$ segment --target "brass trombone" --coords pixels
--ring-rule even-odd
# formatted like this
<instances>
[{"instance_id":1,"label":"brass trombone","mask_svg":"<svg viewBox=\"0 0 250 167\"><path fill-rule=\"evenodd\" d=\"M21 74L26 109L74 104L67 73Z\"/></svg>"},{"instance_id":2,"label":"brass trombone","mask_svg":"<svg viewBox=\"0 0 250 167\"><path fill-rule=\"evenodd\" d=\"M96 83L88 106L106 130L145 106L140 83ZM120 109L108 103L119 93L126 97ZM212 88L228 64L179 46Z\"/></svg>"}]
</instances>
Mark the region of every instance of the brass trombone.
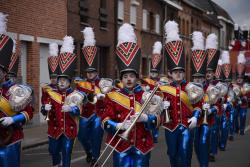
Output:
<instances>
[{"instance_id":1,"label":"brass trombone","mask_svg":"<svg viewBox=\"0 0 250 167\"><path fill-rule=\"evenodd\" d=\"M145 109L155 94L158 89L160 85L158 84L157 84L149 96L143 104L137 116L137 117L134 118L132 123L130 127L125 131L121 134L118 134L118 133L123 126L126 120L128 120L128 119L131 114L132 110L130 111L124 120L121 127L118 129L109 142L93 166L94 167L97 165L101 158L105 153L107 149L117 135L120 137L120 138L116 144L112 149L110 153L108 154L107 158L106 158L101 166L102 167L103 167L108 160L111 155L114 151L117 146L118 146L122 139L124 140L128 140L128 136L130 132L133 128L143 112L145 111Z\"/></svg>"}]
</instances>

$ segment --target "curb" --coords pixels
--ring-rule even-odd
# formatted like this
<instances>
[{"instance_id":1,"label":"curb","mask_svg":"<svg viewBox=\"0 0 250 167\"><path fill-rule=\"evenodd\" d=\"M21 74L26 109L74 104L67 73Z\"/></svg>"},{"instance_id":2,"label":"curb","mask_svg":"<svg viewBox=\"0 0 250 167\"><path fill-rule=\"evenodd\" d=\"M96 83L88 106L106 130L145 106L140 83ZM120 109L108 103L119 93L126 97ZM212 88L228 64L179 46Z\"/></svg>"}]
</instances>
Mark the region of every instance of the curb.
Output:
<instances>
[{"instance_id":1,"label":"curb","mask_svg":"<svg viewBox=\"0 0 250 167\"><path fill-rule=\"evenodd\" d=\"M42 140L35 143L26 145L22 147L22 150L26 150L40 146L48 144L48 140L46 139L44 140Z\"/></svg>"}]
</instances>

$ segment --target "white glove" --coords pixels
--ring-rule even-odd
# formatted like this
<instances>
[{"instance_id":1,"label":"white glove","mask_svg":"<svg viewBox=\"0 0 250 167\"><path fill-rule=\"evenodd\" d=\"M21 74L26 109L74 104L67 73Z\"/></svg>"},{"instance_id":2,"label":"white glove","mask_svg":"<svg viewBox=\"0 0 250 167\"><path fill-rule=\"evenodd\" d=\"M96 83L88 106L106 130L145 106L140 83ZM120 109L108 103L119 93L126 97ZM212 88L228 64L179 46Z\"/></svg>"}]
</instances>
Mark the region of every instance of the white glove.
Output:
<instances>
[{"instance_id":1,"label":"white glove","mask_svg":"<svg viewBox=\"0 0 250 167\"><path fill-rule=\"evenodd\" d=\"M169 108L170 104L170 102L168 101L164 101L163 100L162 105L163 110L167 110Z\"/></svg>"},{"instance_id":2,"label":"white glove","mask_svg":"<svg viewBox=\"0 0 250 167\"><path fill-rule=\"evenodd\" d=\"M50 111L52 107L52 105L50 104L45 104L45 109L46 111Z\"/></svg>"},{"instance_id":3,"label":"white glove","mask_svg":"<svg viewBox=\"0 0 250 167\"><path fill-rule=\"evenodd\" d=\"M143 103L147 100L150 95L150 92L144 92L142 96L142 101Z\"/></svg>"},{"instance_id":4,"label":"white glove","mask_svg":"<svg viewBox=\"0 0 250 167\"><path fill-rule=\"evenodd\" d=\"M206 103L204 103L202 107L203 110L208 110L210 108L210 104Z\"/></svg>"},{"instance_id":5,"label":"white glove","mask_svg":"<svg viewBox=\"0 0 250 167\"><path fill-rule=\"evenodd\" d=\"M189 125L189 129L192 129L196 127L197 123L197 118L195 117L193 117L188 120Z\"/></svg>"},{"instance_id":6,"label":"white glove","mask_svg":"<svg viewBox=\"0 0 250 167\"><path fill-rule=\"evenodd\" d=\"M105 98L105 94L99 93L96 95L98 100L103 100Z\"/></svg>"},{"instance_id":7,"label":"white glove","mask_svg":"<svg viewBox=\"0 0 250 167\"><path fill-rule=\"evenodd\" d=\"M241 99L240 101L239 99L238 104L241 105L242 103Z\"/></svg>"},{"instance_id":8,"label":"white glove","mask_svg":"<svg viewBox=\"0 0 250 167\"><path fill-rule=\"evenodd\" d=\"M147 85L145 88L145 91L148 92L150 91L150 86Z\"/></svg>"},{"instance_id":9,"label":"white glove","mask_svg":"<svg viewBox=\"0 0 250 167\"><path fill-rule=\"evenodd\" d=\"M138 118L137 122L147 122L148 121L148 117L147 114L142 113L140 117ZM133 120L137 117L139 113L137 113L135 114L130 117L130 119L133 123Z\"/></svg>"},{"instance_id":10,"label":"white glove","mask_svg":"<svg viewBox=\"0 0 250 167\"><path fill-rule=\"evenodd\" d=\"M212 112L211 109L208 109L207 111L209 116Z\"/></svg>"},{"instance_id":11,"label":"white glove","mask_svg":"<svg viewBox=\"0 0 250 167\"><path fill-rule=\"evenodd\" d=\"M132 122L131 120L127 120L123 123L117 123L116 130L120 129L121 130L125 130L129 128L131 126Z\"/></svg>"},{"instance_id":12,"label":"white glove","mask_svg":"<svg viewBox=\"0 0 250 167\"><path fill-rule=\"evenodd\" d=\"M226 110L227 108L227 104L223 104L223 109Z\"/></svg>"},{"instance_id":13,"label":"white glove","mask_svg":"<svg viewBox=\"0 0 250 167\"><path fill-rule=\"evenodd\" d=\"M0 119L0 123L5 126L8 126L14 123L14 121L12 117L4 117Z\"/></svg>"},{"instance_id":14,"label":"white glove","mask_svg":"<svg viewBox=\"0 0 250 167\"><path fill-rule=\"evenodd\" d=\"M69 112L73 109L70 108L72 107L68 105L63 105L62 108L62 112Z\"/></svg>"}]
</instances>

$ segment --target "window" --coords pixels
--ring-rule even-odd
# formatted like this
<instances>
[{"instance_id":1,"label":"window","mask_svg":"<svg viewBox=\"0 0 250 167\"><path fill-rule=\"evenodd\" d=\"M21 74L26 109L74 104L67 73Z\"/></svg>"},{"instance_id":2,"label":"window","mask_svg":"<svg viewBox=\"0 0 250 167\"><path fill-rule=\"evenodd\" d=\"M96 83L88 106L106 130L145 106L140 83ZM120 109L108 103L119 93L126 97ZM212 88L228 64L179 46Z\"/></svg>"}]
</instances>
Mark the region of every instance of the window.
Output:
<instances>
[{"instance_id":1,"label":"window","mask_svg":"<svg viewBox=\"0 0 250 167\"><path fill-rule=\"evenodd\" d=\"M137 14L136 7L135 5L131 5L130 8L130 23L135 26L136 24L136 20L137 16L136 18Z\"/></svg>"},{"instance_id":2,"label":"window","mask_svg":"<svg viewBox=\"0 0 250 167\"><path fill-rule=\"evenodd\" d=\"M157 14L155 16L155 31L158 35L160 32L160 16L161 15Z\"/></svg>"},{"instance_id":3,"label":"window","mask_svg":"<svg viewBox=\"0 0 250 167\"><path fill-rule=\"evenodd\" d=\"M118 21L123 21L124 19L124 1L122 0L118 0Z\"/></svg>"},{"instance_id":4,"label":"window","mask_svg":"<svg viewBox=\"0 0 250 167\"><path fill-rule=\"evenodd\" d=\"M149 26L150 30L156 31L155 30L155 17L153 13L151 11L149 14Z\"/></svg>"},{"instance_id":5,"label":"window","mask_svg":"<svg viewBox=\"0 0 250 167\"><path fill-rule=\"evenodd\" d=\"M100 7L99 12L100 16L99 14L100 27L104 30L108 29L107 28L108 14L106 7L107 7L106 0L101 0L100 3Z\"/></svg>"},{"instance_id":6,"label":"window","mask_svg":"<svg viewBox=\"0 0 250 167\"><path fill-rule=\"evenodd\" d=\"M100 0L100 8L106 9L106 0Z\"/></svg>"},{"instance_id":7,"label":"window","mask_svg":"<svg viewBox=\"0 0 250 167\"><path fill-rule=\"evenodd\" d=\"M147 10L143 9L143 27L142 25L143 30L148 30L148 16L149 14Z\"/></svg>"},{"instance_id":8,"label":"window","mask_svg":"<svg viewBox=\"0 0 250 167\"><path fill-rule=\"evenodd\" d=\"M83 23L88 23L88 4L86 0L80 0L80 22Z\"/></svg>"}]
</instances>

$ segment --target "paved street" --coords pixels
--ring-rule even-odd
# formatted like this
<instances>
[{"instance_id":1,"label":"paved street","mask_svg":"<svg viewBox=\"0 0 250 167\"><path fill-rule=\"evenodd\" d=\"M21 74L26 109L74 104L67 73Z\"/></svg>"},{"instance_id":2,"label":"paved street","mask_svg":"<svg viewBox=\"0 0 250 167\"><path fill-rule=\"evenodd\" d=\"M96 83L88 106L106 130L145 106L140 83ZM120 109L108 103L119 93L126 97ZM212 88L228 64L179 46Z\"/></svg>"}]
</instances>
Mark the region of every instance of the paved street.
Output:
<instances>
[{"instance_id":1,"label":"paved street","mask_svg":"<svg viewBox=\"0 0 250 167\"><path fill-rule=\"evenodd\" d=\"M216 163L210 163L209 167L250 167L250 115L248 112L248 118L247 123L246 134L245 136L241 136L235 135L235 141L231 142L229 140L227 150L224 152L220 152L216 159ZM31 149L26 150L22 152L22 167L38 167L51 166L51 160L48 153L47 149L48 145L43 145L38 147ZM166 151L166 147L164 137L164 132L165 131L161 130L161 136L158 143L153 151L152 150L151 157L150 166L161 167L170 166ZM86 167L89 165L85 161L85 154L82 149L78 141L76 141L74 148L72 159L72 167ZM198 167L198 165L195 154L193 154L192 167ZM112 162L111 160L105 165L108 167L112 167Z\"/></svg>"}]
</instances>

